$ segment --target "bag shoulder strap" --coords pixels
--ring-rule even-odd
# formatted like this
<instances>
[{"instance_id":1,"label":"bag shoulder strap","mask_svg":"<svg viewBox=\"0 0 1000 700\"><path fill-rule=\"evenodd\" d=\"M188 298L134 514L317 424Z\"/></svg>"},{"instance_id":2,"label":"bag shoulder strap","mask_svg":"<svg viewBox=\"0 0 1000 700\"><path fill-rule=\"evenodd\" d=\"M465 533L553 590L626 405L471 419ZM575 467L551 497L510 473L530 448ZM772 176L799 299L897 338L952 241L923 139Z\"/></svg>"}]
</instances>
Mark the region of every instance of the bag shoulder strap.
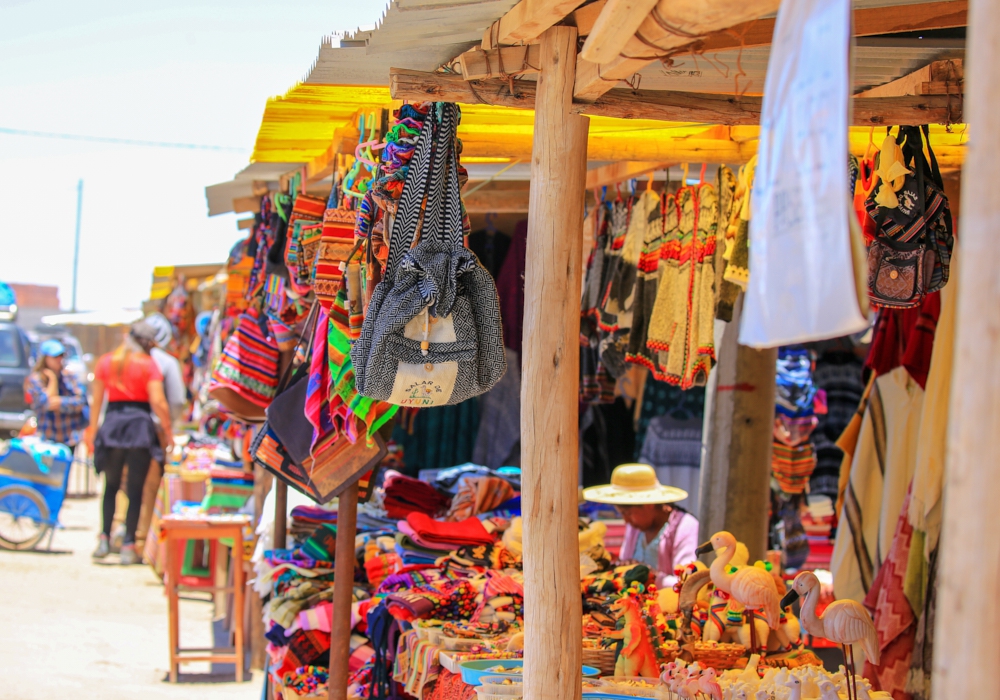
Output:
<instances>
[{"instance_id":1,"label":"bag shoulder strap","mask_svg":"<svg viewBox=\"0 0 1000 700\"><path fill-rule=\"evenodd\" d=\"M299 349L302 345L304 339L307 339L304 355L307 360L310 356L315 335L314 328L315 324L318 320L318 313L319 305L318 301L313 301L310 311L303 327L303 331L292 353L292 358L279 380L276 390L276 395L282 393L287 386L296 369L295 358Z\"/></svg>"},{"instance_id":2,"label":"bag shoulder strap","mask_svg":"<svg viewBox=\"0 0 1000 700\"><path fill-rule=\"evenodd\" d=\"M426 196L428 191L434 142L435 122L433 109L426 117L417 140L417 144L403 186L389 240L389 248L386 277L391 276L403 254L410 248L422 216Z\"/></svg>"}]
</instances>

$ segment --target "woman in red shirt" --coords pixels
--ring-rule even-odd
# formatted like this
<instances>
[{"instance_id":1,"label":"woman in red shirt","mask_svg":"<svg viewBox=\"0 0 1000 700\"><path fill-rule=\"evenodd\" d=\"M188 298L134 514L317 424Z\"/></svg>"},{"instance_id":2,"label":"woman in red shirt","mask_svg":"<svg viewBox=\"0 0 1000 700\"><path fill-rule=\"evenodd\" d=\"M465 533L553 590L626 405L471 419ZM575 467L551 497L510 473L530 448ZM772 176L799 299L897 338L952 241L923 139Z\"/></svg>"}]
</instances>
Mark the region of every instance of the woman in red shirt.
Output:
<instances>
[{"instance_id":1,"label":"woman in red shirt","mask_svg":"<svg viewBox=\"0 0 1000 700\"><path fill-rule=\"evenodd\" d=\"M100 558L107 557L115 509L115 499L121 484L124 467L128 466L126 493L129 502L125 520L126 532L120 554L122 564L137 564L141 559L135 550L135 537L141 506L143 488L151 458L163 463L165 446L173 445L169 408L165 397L161 372L148 353L155 341L155 328L141 321L132 326L122 345L113 352L102 356L96 366L94 380L91 385L91 421L83 439L94 456L96 471L105 473L105 489L103 499L103 531L93 557ZM163 443L152 418L152 413L158 417L163 433ZM106 397L107 408L102 422L99 416Z\"/></svg>"}]
</instances>

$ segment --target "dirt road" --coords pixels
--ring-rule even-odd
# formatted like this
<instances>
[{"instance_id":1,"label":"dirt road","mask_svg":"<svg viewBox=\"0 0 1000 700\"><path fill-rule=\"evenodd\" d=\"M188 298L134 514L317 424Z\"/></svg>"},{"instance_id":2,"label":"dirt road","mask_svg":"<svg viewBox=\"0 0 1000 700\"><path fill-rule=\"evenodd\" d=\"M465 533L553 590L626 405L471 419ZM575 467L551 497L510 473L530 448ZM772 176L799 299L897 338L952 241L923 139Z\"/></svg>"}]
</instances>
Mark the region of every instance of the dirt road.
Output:
<instances>
[{"instance_id":1,"label":"dirt road","mask_svg":"<svg viewBox=\"0 0 1000 700\"><path fill-rule=\"evenodd\" d=\"M191 700L258 700L263 676L258 672L244 684L234 684L232 672L200 677L208 682L170 684L165 680L168 668L167 606L162 585L148 566L120 567L114 555L98 565L90 559L99 525L99 500L67 500L60 516L65 529L56 531L51 552L0 552L0 700L50 700L61 697L76 700ZM210 647L213 610L209 602L181 601L181 645L188 647ZM182 665L182 681L193 680L192 673L210 671L207 664Z\"/></svg>"}]
</instances>

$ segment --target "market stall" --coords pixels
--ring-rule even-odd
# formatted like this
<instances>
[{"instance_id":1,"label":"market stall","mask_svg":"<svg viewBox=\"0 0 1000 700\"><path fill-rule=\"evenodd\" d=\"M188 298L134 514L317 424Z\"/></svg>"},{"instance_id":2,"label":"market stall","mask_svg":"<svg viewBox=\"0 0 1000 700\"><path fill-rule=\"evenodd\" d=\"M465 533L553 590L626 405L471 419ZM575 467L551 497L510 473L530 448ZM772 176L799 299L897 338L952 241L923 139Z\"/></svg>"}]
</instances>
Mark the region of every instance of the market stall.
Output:
<instances>
[{"instance_id":1,"label":"market stall","mask_svg":"<svg viewBox=\"0 0 1000 700\"><path fill-rule=\"evenodd\" d=\"M820 441L838 431L826 426L812 439L827 406L814 399L824 374L806 355L772 348L849 335L866 327L858 301L918 309L904 323L904 313L881 312L869 356L878 383L893 377L896 367L910 397L920 391L947 391L929 381L939 337L926 340L926 354L894 363L885 352L917 327L928 331L923 287L916 301L885 296L900 293L866 283L850 240L877 239L880 230L848 233L848 215L833 216L845 229L827 251L828 269L817 278L847 291L809 319L791 314L792 336L766 313L770 305L787 302L780 274L770 275L749 214L750 195L768 201L753 184L753 166L767 186L773 178L772 142L776 132L755 126L769 112L764 88L766 56L781 20L760 19L779 3L705 3L677 8L648 3L506 3L509 11L487 5L484 16L458 9L415 19L440 38L476 25L483 42L466 52L467 43L438 41L433 50L407 45L399 33L411 29L393 4L380 27L340 46L324 46L309 78L266 108L254 160L299 164L279 180L278 189L254 194L259 212L243 259L253 258L244 293L257 325L245 324L241 338L258 343L275 338L264 366L223 350L234 362L217 364L218 377L233 383L252 375L264 383L241 382L243 395L258 394L241 416L262 420L262 406L291 393L293 375L309 376L301 405L314 433L301 459L274 425L259 432L251 455L280 479L263 517L275 516L260 532L274 544L258 543L258 591L267 597L273 691L314 695L325 680L331 698L393 692L390 677L414 695L473 692L439 670L451 663L448 645L466 639L475 654L490 654L487 670L503 666L523 645L524 697L575 697L597 686L580 679L585 643L615 640L614 618L624 620L634 643L618 658L623 674L653 681L630 682L641 691L713 695L718 681L728 688L739 681L766 692L776 684L764 670L768 660L796 667L806 657L799 651L754 655L768 647L759 637L774 629L774 640L788 631L776 616L778 589L803 598L802 627L833 642L853 646L876 666L880 650L895 663L897 649L863 635L843 636L833 629L834 616L873 622L859 601L882 589L871 578L875 568L899 572L895 535L908 478L899 475L885 497L870 505L856 503L867 487L850 483L870 471L874 461L857 470L849 458L838 476L851 472L844 515L832 559L841 563L852 531L874 553L867 532L876 517L877 560L856 576L842 565L837 572L860 582L861 591L847 593L834 581L841 607L828 606L825 628L816 615L819 579L774 579L782 561L750 565L768 550L768 510L772 474L779 493L795 495L837 448L856 455L863 448ZM484 208L502 211L518 188L497 186L503 169L530 160L526 229L520 381L520 522L499 526L502 537L485 526L496 506L462 512L475 520L449 518L449 507L434 501L441 487L421 495L421 483L387 477L376 491L373 506L362 505L355 518L356 479L392 461L377 428L407 415L395 407L432 396L396 394L394 366L366 366L388 284L375 284L407 268L398 266L398 231L413 236L418 202L413 173L421 173L429 213L453 217L451 232L463 223L456 188L476 165L492 168L464 190L485 193ZM613 366L614 351L685 391L707 383L699 507L703 534L719 555L708 575L715 587L751 610L745 617L736 609L720 603L736 634L748 631L745 644L705 638L706 620L716 604L710 600L683 611L685 585L708 581L697 568L679 571L678 600L674 604L633 569L609 571L607 581L580 581L583 543L590 536L579 525L580 401L588 391L602 392L601 372ZM901 146L898 165L939 182L957 216L957 197L936 170L955 171L963 164L968 134L961 123L963 105L962 51L932 33L966 25L965 3L860 4L854 15L853 35L878 37L869 43L857 42L854 84L839 93L845 101L843 121L829 134L857 159L859 181L879 170L879 178L903 187L903 173L890 169L897 144ZM644 311L609 305L608 294L587 308L587 283L596 276L598 295L624 283L604 261L594 274L594 252L624 260L656 300L677 266L688 285L686 313L672 319L685 352L676 352L678 339L652 321L661 316L655 303ZM725 167L698 178L652 178L646 204L640 190L619 201L588 189L622 183L673 163L747 164L738 175ZM740 66L735 92L716 78L691 70L682 94L678 72L658 69L685 57L732 51L721 63ZM490 303L478 300L477 321L488 320L474 350L487 356L470 393L488 395L501 360L485 351L495 346ZM655 201L660 229L647 236L626 226L616 234L592 228L606 210L608 218ZM869 221L881 227L877 212L897 196L863 183L854 229ZM915 662L914 643L929 666L927 609L912 605L911 649L905 667ZM338 507L299 511L287 528L289 484L320 502L338 494ZM463 103L459 155L447 135L434 144L439 161L420 149L449 127L450 102ZM589 355L579 351L581 313L596 312L596 366L588 367ZM438 338L437 314L423 312L424 325L408 338L425 358ZM715 212L715 233L693 238L682 222L686 211ZM944 287L951 243L941 239L929 286ZM845 681L817 671L785 672L780 685ZM932 41L910 45L883 35L911 31L927 32ZM865 673L873 681L907 692L897 673ZM936 123L926 131L894 129L886 142L870 128ZM407 561L435 562L433 576L398 570ZM436 373L441 358L420 360L416 354L405 364ZM949 558L964 550L943 530L941 552ZM316 465L329 443L353 452ZM951 605L948 574L941 570L940 605ZM776 592L769 597L742 596L750 582ZM943 420L937 416L934 446L943 462ZM397 499L424 507L400 511L394 518L387 507ZM582 620L581 592L600 598ZM832 496L834 465L816 485ZM848 197L859 192L818 178L831 191ZM915 433L928 434L918 407L912 409ZM442 635L424 629L420 620L442 621ZM753 285L776 279L779 287L765 294ZM610 605L612 629L595 621ZM290 275L284 279L267 266L283 262ZM389 99L444 101L400 106ZM649 80L615 87L637 72ZM518 556L504 559L516 531ZM935 153L925 171L917 151ZM847 514L856 508L867 520L850 523ZM709 294L698 296L690 291L702 279ZM735 566L738 539L749 551ZM279 251L278 260L263 261L261 250ZM367 586L333 586L332 581L366 582ZM846 95L858 92L847 120ZM355 520L375 517L355 535ZM350 83L391 85L391 92ZM858 421L873 421L864 403ZM873 630L887 634L876 613ZM684 624L700 619L700 634ZM400 546L401 533L418 546ZM327 470L322 487L314 469ZM514 488L502 474L488 476ZM935 471L938 498L943 472Z\"/></svg>"}]
</instances>

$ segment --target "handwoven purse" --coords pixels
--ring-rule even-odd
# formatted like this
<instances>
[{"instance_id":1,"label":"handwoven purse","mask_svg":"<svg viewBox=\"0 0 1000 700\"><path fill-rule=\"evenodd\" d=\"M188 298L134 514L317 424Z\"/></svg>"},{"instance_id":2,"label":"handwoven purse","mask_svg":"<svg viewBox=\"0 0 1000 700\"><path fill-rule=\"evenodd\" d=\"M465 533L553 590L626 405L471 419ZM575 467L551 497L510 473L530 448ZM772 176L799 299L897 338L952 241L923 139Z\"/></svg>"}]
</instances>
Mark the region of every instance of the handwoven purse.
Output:
<instances>
[{"instance_id":1,"label":"handwoven purse","mask_svg":"<svg viewBox=\"0 0 1000 700\"><path fill-rule=\"evenodd\" d=\"M865 201L866 210L874 223L875 236L868 250L868 284L870 301L876 306L894 308L911 308L920 305L925 295L941 289L948 282L953 244L952 221L949 204L943 190L943 181L929 141L927 127L900 127L898 138L905 162L912 166L913 172L906 175L903 184L895 197L899 205L893 208L878 205L874 188ZM924 154L925 145L929 159ZM882 187L890 186L883 182Z\"/></svg>"},{"instance_id":2,"label":"handwoven purse","mask_svg":"<svg viewBox=\"0 0 1000 700\"><path fill-rule=\"evenodd\" d=\"M307 496L320 503L328 502L349 484L378 467L387 451L384 441L379 434L373 434L371 442L361 438L352 443L344 433L324 435L314 444L313 427L305 416L306 391L309 380L306 375L309 365L304 363L294 374L290 366L282 378L279 392L267 410L267 419L254 440L251 451L255 462ZM302 336L311 339L305 350L306 358L310 355L314 333L311 329L311 323L318 315L314 305Z\"/></svg>"},{"instance_id":3,"label":"handwoven purse","mask_svg":"<svg viewBox=\"0 0 1000 700\"><path fill-rule=\"evenodd\" d=\"M359 338L351 349L359 394L401 406L422 407L456 404L488 391L502 376L507 366L503 350L498 295L491 275L464 245L462 203L460 198L456 138L459 110L453 103L436 103L423 125L389 236L389 255L383 279L374 290Z\"/></svg>"},{"instance_id":4,"label":"handwoven purse","mask_svg":"<svg viewBox=\"0 0 1000 700\"><path fill-rule=\"evenodd\" d=\"M213 370L208 394L239 417L254 422L263 419L263 410L273 399L277 390L280 356L278 345L267 331L266 320L248 311L240 317L233 335L229 338Z\"/></svg>"}]
</instances>

